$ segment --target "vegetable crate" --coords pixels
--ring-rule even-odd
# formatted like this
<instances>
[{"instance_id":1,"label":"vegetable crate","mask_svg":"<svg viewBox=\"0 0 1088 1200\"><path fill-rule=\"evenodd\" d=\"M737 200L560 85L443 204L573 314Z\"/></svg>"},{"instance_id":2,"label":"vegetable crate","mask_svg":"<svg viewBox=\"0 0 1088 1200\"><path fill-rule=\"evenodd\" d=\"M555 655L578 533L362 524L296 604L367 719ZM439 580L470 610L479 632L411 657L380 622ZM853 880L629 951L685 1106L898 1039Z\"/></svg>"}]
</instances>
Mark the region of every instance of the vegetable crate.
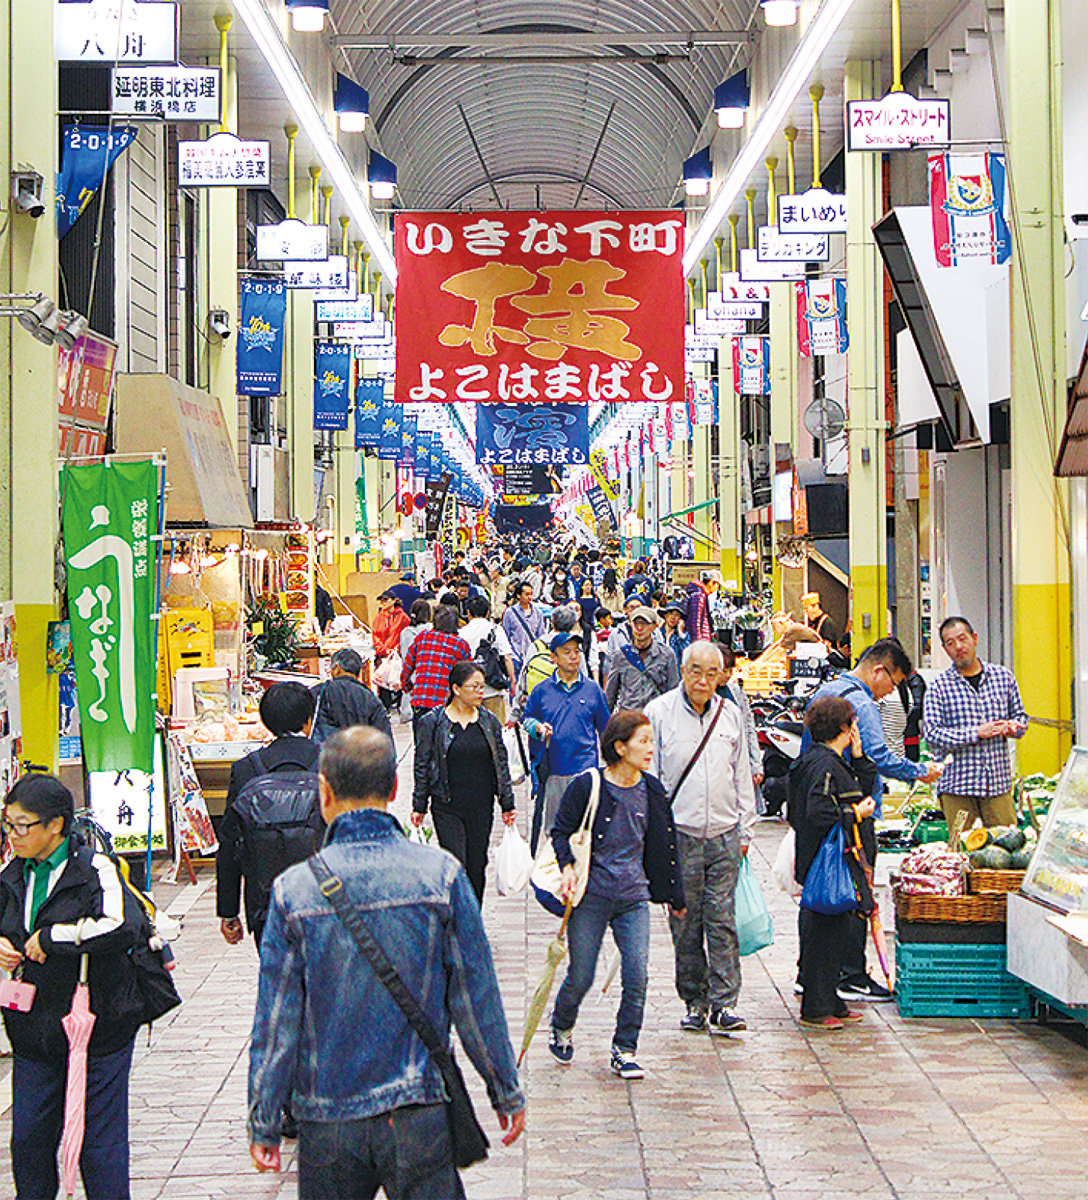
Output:
<instances>
[{"instance_id":1,"label":"vegetable crate","mask_svg":"<svg viewBox=\"0 0 1088 1200\"><path fill-rule=\"evenodd\" d=\"M907 1017L970 1017L1026 1020L1031 1016L1027 986L1006 970L1006 946L1002 944L966 944L948 945L896 941L896 993L900 1015Z\"/></svg>"}]
</instances>

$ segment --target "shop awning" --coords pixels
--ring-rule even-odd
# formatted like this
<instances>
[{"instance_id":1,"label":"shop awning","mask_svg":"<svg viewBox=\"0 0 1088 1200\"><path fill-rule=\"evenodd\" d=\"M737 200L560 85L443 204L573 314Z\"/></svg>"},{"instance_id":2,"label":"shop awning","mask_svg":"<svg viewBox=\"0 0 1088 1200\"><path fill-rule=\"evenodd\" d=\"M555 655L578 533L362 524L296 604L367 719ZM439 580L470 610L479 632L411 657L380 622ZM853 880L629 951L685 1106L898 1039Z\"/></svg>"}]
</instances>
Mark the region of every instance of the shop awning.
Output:
<instances>
[{"instance_id":1,"label":"shop awning","mask_svg":"<svg viewBox=\"0 0 1088 1200\"><path fill-rule=\"evenodd\" d=\"M1079 371L1071 393L1065 426L1054 472L1058 477L1088 477L1088 344L1086 344Z\"/></svg>"},{"instance_id":2,"label":"shop awning","mask_svg":"<svg viewBox=\"0 0 1088 1200\"><path fill-rule=\"evenodd\" d=\"M254 522L218 397L185 385L170 376L155 374L118 374L116 388L116 449L123 453L154 453L165 449L167 457L167 521L172 525L204 525L214 528L246 528Z\"/></svg>"}]
</instances>

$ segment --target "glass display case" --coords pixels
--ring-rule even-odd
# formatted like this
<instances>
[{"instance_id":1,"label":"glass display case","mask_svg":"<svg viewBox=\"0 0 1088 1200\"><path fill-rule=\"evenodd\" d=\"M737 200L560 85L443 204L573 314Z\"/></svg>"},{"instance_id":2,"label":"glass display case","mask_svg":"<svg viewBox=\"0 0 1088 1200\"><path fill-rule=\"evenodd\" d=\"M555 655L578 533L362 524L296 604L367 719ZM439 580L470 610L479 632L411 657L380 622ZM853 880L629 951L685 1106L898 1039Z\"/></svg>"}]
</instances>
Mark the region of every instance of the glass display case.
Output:
<instances>
[{"instance_id":1,"label":"glass display case","mask_svg":"<svg viewBox=\"0 0 1088 1200\"><path fill-rule=\"evenodd\" d=\"M1088 911L1088 749L1074 746L1061 776L1037 847L1022 886L1022 891L1029 896L1064 912Z\"/></svg>"}]
</instances>

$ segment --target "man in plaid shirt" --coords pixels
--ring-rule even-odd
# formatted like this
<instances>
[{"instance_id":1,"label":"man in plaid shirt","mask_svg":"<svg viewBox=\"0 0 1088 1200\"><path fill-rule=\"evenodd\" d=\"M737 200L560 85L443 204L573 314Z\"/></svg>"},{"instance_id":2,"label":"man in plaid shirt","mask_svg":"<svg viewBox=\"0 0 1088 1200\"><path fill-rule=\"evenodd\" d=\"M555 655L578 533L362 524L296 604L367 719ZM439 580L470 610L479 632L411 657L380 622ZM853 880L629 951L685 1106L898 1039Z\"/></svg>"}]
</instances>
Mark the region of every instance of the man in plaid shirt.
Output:
<instances>
[{"instance_id":1,"label":"man in plaid shirt","mask_svg":"<svg viewBox=\"0 0 1088 1200\"><path fill-rule=\"evenodd\" d=\"M445 705L450 698L449 673L455 662L472 657L469 646L457 633L459 626L458 610L451 605L439 604L436 608L431 629L424 629L413 642L404 661L401 682L402 690L410 695L414 736L423 717L431 709Z\"/></svg>"},{"instance_id":2,"label":"man in plaid shirt","mask_svg":"<svg viewBox=\"0 0 1088 1200\"><path fill-rule=\"evenodd\" d=\"M961 810L967 813L968 828L979 818L985 827L1015 824L1008 738L1021 738L1027 729L1028 720L1014 676L1006 667L981 661L977 655L978 637L966 617L952 615L941 624L938 636L953 665L938 675L926 692L924 704L924 730L927 743L935 755L951 754L952 760L941 776L940 803L950 830Z\"/></svg>"}]
</instances>

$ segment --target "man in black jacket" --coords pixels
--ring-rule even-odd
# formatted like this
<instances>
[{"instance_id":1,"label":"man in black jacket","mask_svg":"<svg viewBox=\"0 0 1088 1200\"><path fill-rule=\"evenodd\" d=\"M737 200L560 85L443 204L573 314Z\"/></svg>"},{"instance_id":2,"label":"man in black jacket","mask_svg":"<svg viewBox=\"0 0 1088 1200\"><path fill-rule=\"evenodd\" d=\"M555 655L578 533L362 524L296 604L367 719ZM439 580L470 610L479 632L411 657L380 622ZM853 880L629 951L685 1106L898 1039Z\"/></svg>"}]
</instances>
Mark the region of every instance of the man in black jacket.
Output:
<instances>
[{"instance_id":1,"label":"man in black jacket","mask_svg":"<svg viewBox=\"0 0 1088 1200\"><path fill-rule=\"evenodd\" d=\"M356 650L345 648L335 652L331 660L331 679L313 689L316 706L314 717L314 740L319 746L335 732L356 725L369 725L392 739L391 722L384 706L372 690L362 683L363 660Z\"/></svg>"},{"instance_id":2,"label":"man in black jacket","mask_svg":"<svg viewBox=\"0 0 1088 1200\"><path fill-rule=\"evenodd\" d=\"M243 828L233 805L249 783L264 775L288 771L315 772L320 748L309 738L315 707L312 691L300 682L273 684L261 699L260 712L263 723L276 737L274 741L235 763L232 767L226 802L226 813L218 828L219 848L216 865L217 883L217 913L221 919L221 933L229 945L242 941L243 931L239 915L243 872L241 855ZM255 908L250 904L252 882L247 880L246 895L247 923L259 945L266 904Z\"/></svg>"}]
</instances>

